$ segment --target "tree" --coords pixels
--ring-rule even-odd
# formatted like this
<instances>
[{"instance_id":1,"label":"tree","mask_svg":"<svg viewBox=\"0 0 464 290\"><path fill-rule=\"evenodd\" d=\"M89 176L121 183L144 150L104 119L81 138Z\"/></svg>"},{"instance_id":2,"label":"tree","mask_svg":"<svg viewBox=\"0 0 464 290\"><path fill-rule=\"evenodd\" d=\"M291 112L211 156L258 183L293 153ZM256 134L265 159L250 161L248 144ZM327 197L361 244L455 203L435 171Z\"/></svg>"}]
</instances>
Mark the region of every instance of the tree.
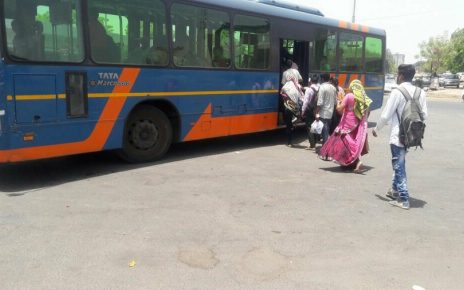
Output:
<instances>
[{"instance_id":1,"label":"tree","mask_svg":"<svg viewBox=\"0 0 464 290\"><path fill-rule=\"evenodd\" d=\"M451 36L445 61L447 66L447 69L454 72L460 72L464 71L464 29L457 29Z\"/></svg>"},{"instance_id":2,"label":"tree","mask_svg":"<svg viewBox=\"0 0 464 290\"><path fill-rule=\"evenodd\" d=\"M390 49L388 49L386 50L385 67L386 73L390 73L391 74L396 73L397 69L395 63L395 61Z\"/></svg>"},{"instance_id":3,"label":"tree","mask_svg":"<svg viewBox=\"0 0 464 290\"><path fill-rule=\"evenodd\" d=\"M446 63L445 63L448 50L448 46L449 42L446 35L431 37L428 41L424 41L419 45L420 49L420 56L425 62L424 71L429 72L433 74L441 73L447 70Z\"/></svg>"}]
</instances>

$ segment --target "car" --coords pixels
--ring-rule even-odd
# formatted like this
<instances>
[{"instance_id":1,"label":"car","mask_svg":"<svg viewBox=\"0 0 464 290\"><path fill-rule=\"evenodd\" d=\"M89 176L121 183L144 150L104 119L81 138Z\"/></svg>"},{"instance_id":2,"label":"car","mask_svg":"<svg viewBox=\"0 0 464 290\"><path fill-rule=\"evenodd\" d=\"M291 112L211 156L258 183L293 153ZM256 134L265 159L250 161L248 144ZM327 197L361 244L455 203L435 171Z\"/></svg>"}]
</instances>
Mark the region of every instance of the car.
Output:
<instances>
[{"instance_id":1,"label":"car","mask_svg":"<svg viewBox=\"0 0 464 290\"><path fill-rule=\"evenodd\" d=\"M439 76L438 74L438 78L439 86L442 87L443 87L444 83L444 75L440 74Z\"/></svg>"},{"instance_id":2,"label":"car","mask_svg":"<svg viewBox=\"0 0 464 290\"><path fill-rule=\"evenodd\" d=\"M445 74L447 75L443 75L443 87L452 86L459 88L460 82L459 78L457 74Z\"/></svg>"},{"instance_id":3,"label":"car","mask_svg":"<svg viewBox=\"0 0 464 290\"><path fill-rule=\"evenodd\" d=\"M394 89L398 87L396 80L392 78L386 78L385 81L384 92L390 92Z\"/></svg>"},{"instance_id":4,"label":"car","mask_svg":"<svg viewBox=\"0 0 464 290\"><path fill-rule=\"evenodd\" d=\"M431 84L431 76L426 75L422 77L422 81L423 87L429 87Z\"/></svg>"}]
</instances>

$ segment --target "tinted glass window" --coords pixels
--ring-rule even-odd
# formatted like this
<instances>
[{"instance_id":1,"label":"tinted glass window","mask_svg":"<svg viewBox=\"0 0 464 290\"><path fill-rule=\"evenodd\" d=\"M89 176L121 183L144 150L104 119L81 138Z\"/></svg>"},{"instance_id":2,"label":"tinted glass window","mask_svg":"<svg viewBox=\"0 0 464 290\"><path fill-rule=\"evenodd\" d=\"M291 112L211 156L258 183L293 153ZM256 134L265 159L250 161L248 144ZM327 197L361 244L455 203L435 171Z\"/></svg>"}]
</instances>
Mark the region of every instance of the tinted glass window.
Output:
<instances>
[{"instance_id":1,"label":"tinted glass window","mask_svg":"<svg viewBox=\"0 0 464 290\"><path fill-rule=\"evenodd\" d=\"M30 61L69 62L79 62L83 60L84 56L83 42L80 7L78 5L78 0L60 1L54 1L46 5L34 5L32 2L25 5L24 1L4 0L5 22L8 54L17 60Z\"/></svg>"},{"instance_id":2,"label":"tinted glass window","mask_svg":"<svg viewBox=\"0 0 464 290\"><path fill-rule=\"evenodd\" d=\"M270 50L270 26L268 21L260 18L240 15L237 15L234 20L234 34L235 56L235 65L237 68L248 69L265 69L269 68Z\"/></svg>"},{"instance_id":3,"label":"tinted glass window","mask_svg":"<svg viewBox=\"0 0 464 290\"><path fill-rule=\"evenodd\" d=\"M365 52L365 62L366 72L382 72L383 67L382 63L382 59L383 43L381 39L377 38L370 37L366 37Z\"/></svg>"},{"instance_id":4,"label":"tinted glass window","mask_svg":"<svg viewBox=\"0 0 464 290\"><path fill-rule=\"evenodd\" d=\"M315 32L315 39L313 45L313 54L311 63L312 65L312 70L319 71L333 71L337 69L336 62L336 52L337 40L336 33L332 31L322 29Z\"/></svg>"},{"instance_id":5,"label":"tinted glass window","mask_svg":"<svg viewBox=\"0 0 464 290\"><path fill-rule=\"evenodd\" d=\"M103 63L116 63L146 65L167 65L169 58L167 40L165 6L160 0L134 0L130 1L100 0L94 0L88 2L89 33L92 59L96 62Z\"/></svg>"},{"instance_id":6,"label":"tinted glass window","mask_svg":"<svg viewBox=\"0 0 464 290\"><path fill-rule=\"evenodd\" d=\"M362 70L363 41L363 37L360 35L352 33L347 33L343 32L340 33L339 54L339 70L349 72L361 72Z\"/></svg>"},{"instance_id":7,"label":"tinted glass window","mask_svg":"<svg viewBox=\"0 0 464 290\"><path fill-rule=\"evenodd\" d=\"M86 90L87 85L86 82L86 75L83 73L66 73L66 91L67 109L67 113L69 117L85 117L87 114L87 102L88 98Z\"/></svg>"},{"instance_id":8,"label":"tinted glass window","mask_svg":"<svg viewBox=\"0 0 464 290\"><path fill-rule=\"evenodd\" d=\"M174 4L171 11L172 23L172 38L173 58L175 66L192 67L229 67L230 63L230 23L228 14L224 12L192 6L180 4Z\"/></svg>"}]
</instances>

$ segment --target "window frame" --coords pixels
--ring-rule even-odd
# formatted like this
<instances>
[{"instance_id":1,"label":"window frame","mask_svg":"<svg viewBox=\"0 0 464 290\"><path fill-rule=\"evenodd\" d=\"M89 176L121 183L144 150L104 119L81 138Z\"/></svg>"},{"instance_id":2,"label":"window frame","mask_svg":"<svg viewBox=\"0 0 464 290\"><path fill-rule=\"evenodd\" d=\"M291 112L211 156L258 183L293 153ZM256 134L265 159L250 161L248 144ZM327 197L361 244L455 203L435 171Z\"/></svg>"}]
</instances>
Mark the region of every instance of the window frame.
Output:
<instances>
[{"instance_id":1,"label":"window frame","mask_svg":"<svg viewBox=\"0 0 464 290\"><path fill-rule=\"evenodd\" d=\"M232 25L233 18L232 14L221 7L219 7L212 5L202 5L198 3L193 4L189 2L181 1L176 1L170 4L167 14L168 38L168 44L170 55L170 63L172 67L179 69L199 69L212 70L210 69L219 70L229 70L234 69L233 63L234 51L232 30L233 24ZM229 36L229 45L230 63L228 67L200 66L180 66L175 64L174 57L173 48L174 40L173 42L174 36L173 30L172 28L175 23L173 21L173 7L176 5L181 5L195 7L201 9L205 9L214 11L228 15L229 25L229 30L228 28ZM213 57L211 54L211 58Z\"/></svg>"},{"instance_id":2,"label":"window frame","mask_svg":"<svg viewBox=\"0 0 464 290\"><path fill-rule=\"evenodd\" d=\"M232 66L234 70L243 71L261 71L259 72L268 71L272 71L273 64L272 63L272 59L271 57L273 52L272 44L273 46L273 34L272 23L273 23L269 17L264 17L264 15L258 15L247 13L243 13L241 10L240 12L236 12L232 14L231 31L230 37L231 35L232 51L232 55L231 59L232 59L233 66ZM261 19L266 21L269 25L269 46L270 44L269 52L268 67L263 69L255 68L243 68L237 67L235 62L236 54L234 32L235 34L235 20L237 15L249 17L253 17Z\"/></svg>"},{"instance_id":3,"label":"window frame","mask_svg":"<svg viewBox=\"0 0 464 290\"><path fill-rule=\"evenodd\" d=\"M336 34L338 34L337 49L337 72L345 74L363 74L366 72L365 69L365 42L366 34L361 33L357 31L349 30L341 30ZM342 60L340 56L341 44L340 46L341 38L340 36L342 33L354 35L361 37L362 49L360 58L361 62L360 66L362 67L358 70L342 70L341 67L341 62Z\"/></svg>"},{"instance_id":4,"label":"window frame","mask_svg":"<svg viewBox=\"0 0 464 290\"><path fill-rule=\"evenodd\" d=\"M5 23L6 19L5 10L4 8L6 4L5 1L0 1L2 13L0 13L1 28L0 43L0 56L5 57L8 62L13 63L21 63L40 64L63 65L75 65L84 64L88 58L87 48L86 26L87 28L86 19L84 15L84 10L86 7L82 2L78 0L74 2L76 11L80 11L80 17L75 16L80 19L80 23L76 22L76 30L79 32L80 29L80 39L81 43L77 44L82 48L82 55L80 61L63 60L65 61L52 60L48 60L44 59L38 60L23 59L12 56L8 48L8 43L7 32ZM40 6L44 6L50 3L43 3L40 1L36 3L35 9Z\"/></svg>"}]
</instances>

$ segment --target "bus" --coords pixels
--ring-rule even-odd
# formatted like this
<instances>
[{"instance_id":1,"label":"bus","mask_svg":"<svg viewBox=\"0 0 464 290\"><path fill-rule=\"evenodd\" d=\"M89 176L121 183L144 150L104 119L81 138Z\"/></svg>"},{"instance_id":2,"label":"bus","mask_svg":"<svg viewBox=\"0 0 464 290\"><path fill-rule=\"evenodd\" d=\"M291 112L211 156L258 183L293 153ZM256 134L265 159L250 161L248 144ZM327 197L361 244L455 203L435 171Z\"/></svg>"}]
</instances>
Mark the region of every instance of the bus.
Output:
<instances>
[{"instance_id":1,"label":"bus","mask_svg":"<svg viewBox=\"0 0 464 290\"><path fill-rule=\"evenodd\" d=\"M133 162L159 160L173 143L272 130L282 126L282 106L279 94L283 60L290 59L297 63L304 79L315 73L329 73L339 79L341 86L347 87L351 80L358 79L364 83L369 96L373 99L373 109L381 107L383 96L385 48L386 35L384 30L327 18L318 10L272 0L198 0L192 1L175 0L1 0L0 15L0 163L9 163L115 149L124 159Z\"/></svg>"}]
</instances>

